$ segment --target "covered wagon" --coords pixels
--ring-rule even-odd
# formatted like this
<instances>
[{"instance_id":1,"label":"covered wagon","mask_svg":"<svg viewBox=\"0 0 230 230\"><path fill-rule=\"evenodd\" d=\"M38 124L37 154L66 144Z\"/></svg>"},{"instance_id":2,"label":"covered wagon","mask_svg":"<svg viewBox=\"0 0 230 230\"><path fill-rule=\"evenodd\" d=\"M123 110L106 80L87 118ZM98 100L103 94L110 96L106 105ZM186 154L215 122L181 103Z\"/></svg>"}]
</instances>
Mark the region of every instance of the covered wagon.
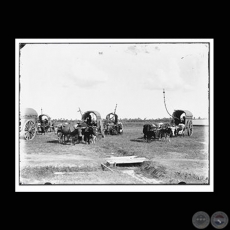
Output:
<instances>
[{"instance_id":1,"label":"covered wagon","mask_svg":"<svg viewBox=\"0 0 230 230\"><path fill-rule=\"evenodd\" d=\"M171 129L176 129L176 133L175 137L178 133L178 131L182 131L183 136L184 135L184 131L187 130L188 137L189 135L190 137L193 133L193 126L192 121L193 115L190 111L186 110L174 110L173 114L171 115L168 111L166 106L165 95L165 91L163 88L164 102L167 113L171 116L171 125L172 125Z\"/></svg>"},{"instance_id":2,"label":"covered wagon","mask_svg":"<svg viewBox=\"0 0 230 230\"><path fill-rule=\"evenodd\" d=\"M114 113L109 113L106 117L106 118L103 124L105 132L105 134L115 135L120 134L124 133L123 132L123 126L122 122L119 122L118 119L118 115Z\"/></svg>"},{"instance_id":3,"label":"covered wagon","mask_svg":"<svg viewBox=\"0 0 230 230\"><path fill-rule=\"evenodd\" d=\"M46 114L42 114L38 116L37 132L41 133L51 131L53 130L54 131L53 125L51 121L51 117Z\"/></svg>"},{"instance_id":4,"label":"covered wagon","mask_svg":"<svg viewBox=\"0 0 230 230\"><path fill-rule=\"evenodd\" d=\"M32 139L36 136L37 126L38 114L34 109L30 108L24 108L26 109L22 109L19 118L20 119L19 124L20 136L22 136L26 139L24 140L34 140Z\"/></svg>"},{"instance_id":5,"label":"covered wagon","mask_svg":"<svg viewBox=\"0 0 230 230\"><path fill-rule=\"evenodd\" d=\"M102 135L103 138L104 136L104 132L102 119L100 113L96 111L87 111L83 114L82 115L82 122L84 122L89 126L96 126L97 128L98 133ZM94 118L95 116L95 120Z\"/></svg>"},{"instance_id":6,"label":"covered wagon","mask_svg":"<svg viewBox=\"0 0 230 230\"><path fill-rule=\"evenodd\" d=\"M192 121L193 115L190 111L186 110L174 110L173 114L172 115L172 124L176 126L180 126L180 124L184 124L185 126L185 130L187 130L188 137L189 135L190 137L193 133L193 125Z\"/></svg>"}]
</instances>

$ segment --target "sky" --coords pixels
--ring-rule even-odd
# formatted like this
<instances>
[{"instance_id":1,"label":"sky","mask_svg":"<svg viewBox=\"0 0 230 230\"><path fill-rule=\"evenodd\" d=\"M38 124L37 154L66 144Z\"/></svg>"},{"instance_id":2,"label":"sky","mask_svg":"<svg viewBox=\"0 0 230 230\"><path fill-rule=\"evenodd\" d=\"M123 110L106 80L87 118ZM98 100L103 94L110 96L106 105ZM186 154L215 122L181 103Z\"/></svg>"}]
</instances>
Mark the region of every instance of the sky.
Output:
<instances>
[{"instance_id":1,"label":"sky","mask_svg":"<svg viewBox=\"0 0 230 230\"><path fill-rule=\"evenodd\" d=\"M128 43L114 43L108 39L105 44L96 43L92 44L86 43L56 43L27 44L21 49L20 62L20 89L19 93L21 108L34 108L39 114L43 113L47 114L53 119L81 119L79 108L84 112L91 110L97 110L103 118L114 110L117 103L116 112L119 118L139 118L144 119L169 117L164 105L163 90L165 88L166 106L171 115L175 109L190 110L194 117L208 118L209 103L208 92L208 84L209 78L208 61L209 47L208 43L195 42L189 43L138 42L132 41Z\"/></svg>"}]
</instances>

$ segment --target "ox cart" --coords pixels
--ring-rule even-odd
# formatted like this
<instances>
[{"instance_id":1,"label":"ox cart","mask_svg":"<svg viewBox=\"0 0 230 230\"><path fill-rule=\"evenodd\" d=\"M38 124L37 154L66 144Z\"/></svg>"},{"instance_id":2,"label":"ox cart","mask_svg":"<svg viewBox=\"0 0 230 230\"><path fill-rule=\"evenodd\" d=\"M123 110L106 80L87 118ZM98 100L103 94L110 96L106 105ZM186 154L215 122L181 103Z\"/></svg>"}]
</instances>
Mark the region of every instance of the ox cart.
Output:
<instances>
[{"instance_id":1,"label":"ox cart","mask_svg":"<svg viewBox=\"0 0 230 230\"><path fill-rule=\"evenodd\" d=\"M104 133L102 121L100 113L96 111L88 111L83 114L82 115L82 120L78 122L76 123L78 124L69 123L59 124L57 127L57 134L59 142L60 143L65 144L65 136L67 139L67 143L71 137L72 141L72 144L75 144L75 140L77 140L79 144L83 139L85 141L84 142L89 144L92 139L93 135L95 137L98 135L102 135L102 137L104 137Z\"/></svg>"},{"instance_id":2,"label":"ox cart","mask_svg":"<svg viewBox=\"0 0 230 230\"><path fill-rule=\"evenodd\" d=\"M183 123L184 127L184 129L188 131L187 132L188 136L191 136L193 133L193 125L192 121L193 115L190 111L186 110L174 110L172 117L171 124L176 127L180 127Z\"/></svg>"},{"instance_id":3,"label":"ox cart","mask_svg":"<svg viewBox=\"0 0 230 230\"><path fill-rule=\"evenodd\" d=\"M114 113L109 113L106 117L106 121L105 119L103 126L104 124L104 130L105 134L115 135L119 134L123 134L123 126L122 122L119 122L118 119L118 115Z\"/></svg>"},{"instance_id":4,"label":"ox cart","mask_svg":"<svg viewBox=\"0 0 230 230\"><path fill-rule=\"evenodd\" d=\"M101 134L103 138L105 135L103 127L103 124L101 116L99 112L95 111L88 111L83 114L82 115L82 122L84 122L88 125L86 126L93 126L97 128L97 131L100 136ZM94 117L96 118L92 118L92 116Z\"/></svg>"},{"instance_id":5,"label":"ox cart","mask_svg":"<svg viewBox=\"0 0 230 230\"><path fill-rule=\"evenodd\" d=\"M53 125L51 121L51 119L48 115L44 114L42 114L38 116L37 131L37 133L44 133L50 131L54 131L54 129Z\"/></svg>"},{"instance_id":6,"label":"ox cart","mask_svg":"<svg viewBox=\"0 0 230 230\"><path fill-rule=\"evenodd\" d=\"M193 115L190 111L186 110L174 110L173 114L171 115L168 111L166 106L165 95L165 91L163 88L164 101L165 107L168 114L172 117L171 122L172 128L176 128L177 131L182 131L183 134L181 135L184 135L184 131L187 130L188 137L189 135L190 137L193 133L193 126L192 121Z\"/></svg>"},{"instance_id":7,"label":"ox cart","mask_svg":"<svg viewBox=\"0 0 230 230\"><path fill-rule=\"evenodd\" d=\"M21 111L19 124L20 136L22 136L26 139L24 140L33 140L36 135L37 127L38 114L34 109L30 108L26 108Z\"/></svg>"},{"instance_id":8,"label":"ox cart","mask_svg":"<svg viewBox=\"0 0 230 230\"><path fill-rule=\"evenodd\" d=\"M168 111L166 106L165 97L165 92L163 88L164 101L165 107L168 114L170 115L171 119L170 124L164 123L166 124L160 124L159 122L158 126L154 124L145 124L143 127L144 139L147 139L148 142L152 137L160 139L163 137L161 136L168 137L175 137L179 135L184 136L185 131L187 130L188 137L189 135L190 137L193 133L193 126L192 121L193 115L190 111L186 110L174 110L173 114L171 115Z\"/></svg>"}]
</instances>

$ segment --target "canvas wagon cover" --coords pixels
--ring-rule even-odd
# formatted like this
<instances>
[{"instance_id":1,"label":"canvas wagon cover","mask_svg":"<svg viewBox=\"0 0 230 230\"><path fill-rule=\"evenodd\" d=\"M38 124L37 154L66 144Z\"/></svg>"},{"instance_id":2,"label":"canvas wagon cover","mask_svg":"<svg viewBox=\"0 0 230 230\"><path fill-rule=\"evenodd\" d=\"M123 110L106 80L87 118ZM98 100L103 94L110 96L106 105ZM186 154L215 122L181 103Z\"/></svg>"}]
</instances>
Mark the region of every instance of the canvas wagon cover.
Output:
<instances>
[{"instance_id":1,"label":"canvas wagon cover","mask_svg":"<svg viewBox=\"0 0 230 230\"><path fill-rule=\"evenodd\" d=\"M24 108L23 110L22 108L21 115L21 119L34 119L36 120L38 116L38 113L36 112L37 111L31 108Z\"/></svg>"},{"instance_id":2,"label":"canvas wagon cover","mask_svg":"<svg viewBox=\"0 0 230 230\"><path fill-rule=\"evenodd\" d=\"M39 120L41 120L43 116L47 117L49 121L51 119L50 116L49 116L46 114L42 114L40 115L39 116Z\"/></svg>"},{"instance_id":3,"label":"canvas wagon cover","mask_svg":"<svg viewBox=\"0 0 230 230\"><path fill-rule=\"evenodd\" d=\"M84 121L90 113L92 113L96 115L97 123L97 127L101 129L100 130L103 136L104 136L103 125L101 116L99 112L95 111L89 111L85 112L82 116L82 121Z\"/></svg>"},{"instance_id":4,"label":"canvas wagon cover","mask_svg":"<svg viewBox=\"0 0 230 230\"><path fill-rule=\"evenodd\" d=\"M173 113L173 117L175 117L180 118L181 114L185 113L185 118L193 118L193 114L189 111L187 110L175 110Z\"/></svg>"},{"instance_id":5,"label":"canvas wagon cover","mask_svg":"<svg viewBox=\"0 0 230 230\"><path fill-rule=\"evenodd\" d=\"M106 117L106 120L109 120L110 116L110 115L114 115L117 120L118 116L118 115L113 113L109 113Z\"/></svg>"},{"instance_id":6,"label":"canvas wagon cover","mask_svg":"<svg viewBox=\"0 0 230 230\"><path fill-rule=\"evenodd\" d=\"M101 116L99 112L95 111L89 111L85 112L82 116L82 120L85 120L90 113L92 113L96 115L97 120L101 120Z\"/></svg>"}]
</instances>

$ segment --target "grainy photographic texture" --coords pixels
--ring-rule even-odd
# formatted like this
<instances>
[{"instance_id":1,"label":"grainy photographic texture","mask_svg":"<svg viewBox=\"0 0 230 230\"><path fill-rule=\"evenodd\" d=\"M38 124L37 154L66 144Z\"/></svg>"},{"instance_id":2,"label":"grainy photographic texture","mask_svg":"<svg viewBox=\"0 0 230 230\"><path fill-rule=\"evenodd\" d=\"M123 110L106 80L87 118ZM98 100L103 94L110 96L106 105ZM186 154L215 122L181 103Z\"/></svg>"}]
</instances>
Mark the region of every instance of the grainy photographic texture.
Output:
<instances>
[{"instance_id":1,"label":"grainy photographic texture","mask_svg":"<svg viewBox=\"0 0 230 230\"><path fill-rule=\"evenodd\" d=\"M213 155L212 145L213 47L213 39L65 39L16 39L16 106L16 183L17 190L35 191L62 191L66 190L85 191L212 191L213 187L212 173Z\"/></svg>"}]
</instances>

